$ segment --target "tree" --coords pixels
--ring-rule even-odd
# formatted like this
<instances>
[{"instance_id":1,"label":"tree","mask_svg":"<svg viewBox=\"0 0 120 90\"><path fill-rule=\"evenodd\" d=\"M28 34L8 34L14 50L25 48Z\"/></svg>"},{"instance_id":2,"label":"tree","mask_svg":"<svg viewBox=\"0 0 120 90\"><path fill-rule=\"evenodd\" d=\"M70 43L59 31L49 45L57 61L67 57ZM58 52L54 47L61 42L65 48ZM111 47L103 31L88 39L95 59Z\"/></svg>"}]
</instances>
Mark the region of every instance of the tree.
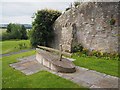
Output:
<instances>
[{"instance_id":1,"label":"tree","mask_svg":"<svg viewBox=\"0 0 120 90\"><path fill-rule=\"evenodd\" d=\"M24 25L22 25L20 31L21 35L21 39L27 39L28 37L27 38L27 33L26 29Z\"/></svg>"},{"instance_id":2,"label":"tree","mask_svg":"<svg viewBox=\"0 0 120 90\"><path fill-rule=\"evenodd\" d=\"M26 27L25 29L24 25L17 24L11 23L9 24L8 24L6 32L6 34L4 34L2 39L4 40L15 39L27 39L28 37L27 36Z\"/></svg>"},{"instance_id":3,"label":"tree","mask_svg":"<svg viewBox=\"0 0 120 90\"><path fill-rule=\"evenodd\" d=\"M10 39L21 39L21 35L20 31L21 27L19 24L13 24L11 28L11 30L12 38Z\"/></svg>"},{"instance_id":4,"label":"tree","mask_svg":"<svg viewBox=\"0 0 120 90\"><path fill-rule=\"evenodd\" d=\"M34 22L33 20L32 27L32 31L30 39L32 46L42 45L47 46L48 46L48 45L51 41L54 36L53 34L53 30L52 26L54 22L61 14L59 11L53 10L44 9L42 10L36 12L38 13L35 13Z\"/></svg>"},{"instance_id":5,"label":"tree","mask_svg":"<svg viewBox=\"0 0 120 90\"><path fill-rule=\"evenodd\" d=\"M8 24L6 32L9 33L11 32L12 23Z\"/></svg>"}]
</instances>

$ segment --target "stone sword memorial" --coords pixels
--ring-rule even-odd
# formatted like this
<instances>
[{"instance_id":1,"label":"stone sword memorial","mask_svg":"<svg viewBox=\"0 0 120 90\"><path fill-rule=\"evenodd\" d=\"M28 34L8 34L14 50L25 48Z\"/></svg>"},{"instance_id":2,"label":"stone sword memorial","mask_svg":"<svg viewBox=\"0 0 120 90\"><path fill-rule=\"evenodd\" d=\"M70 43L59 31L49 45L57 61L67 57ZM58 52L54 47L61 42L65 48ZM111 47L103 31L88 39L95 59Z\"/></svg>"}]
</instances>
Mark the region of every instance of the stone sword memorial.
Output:
<instances>
[{"instance_id":1,"label":"stone sword memorial","mask_svg":"<svg viewBox=\"0 0 120 90\"><path fill-rule=\"evenodd\" d=\"M66 52L62 52L62 45L60 45L60 50L50 48L42 46L38 46L38 48L36 48L36 60L41 64L52 70L56 71L57 72L72 73L76 71L75 66L72 62L72 60L71 62L68 58L64 58L62 57L63 55L67 56L71 56L71 54Z\"/></svg>"}]
</instances>

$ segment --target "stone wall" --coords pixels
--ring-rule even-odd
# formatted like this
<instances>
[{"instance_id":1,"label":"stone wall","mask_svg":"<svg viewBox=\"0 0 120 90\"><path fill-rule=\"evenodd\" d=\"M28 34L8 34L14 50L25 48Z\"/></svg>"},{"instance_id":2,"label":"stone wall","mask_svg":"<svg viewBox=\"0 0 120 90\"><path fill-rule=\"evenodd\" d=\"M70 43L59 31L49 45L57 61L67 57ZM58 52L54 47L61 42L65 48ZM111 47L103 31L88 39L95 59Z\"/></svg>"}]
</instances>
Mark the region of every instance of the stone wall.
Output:
<instances>
[{"instance_id":1,"label":"stone wall","mask_svg":"<svg viewBox=\"0 0 120 90\"><path fill-rule=\"evenodd\" d=\"M98 50L104 52L118 52L119 45L119 37L120 35L118 31L120 31L120 18L118 9L119 10L120 10L119 6L120 4L117 2L95 2L97 3L91 2L86 2L76 7L73 7L69 10L64 12L55 22L53 27L54 29L55 38L54 39L52 42L51 46L54 48L59 49L59 44L62 44L63 50L66 51L71 52L71 48L75 45L80 43L81 44L86 48L90 50ZM115 21L115 23L111 24L112 21Z\"/></svg>"}]
</instances>

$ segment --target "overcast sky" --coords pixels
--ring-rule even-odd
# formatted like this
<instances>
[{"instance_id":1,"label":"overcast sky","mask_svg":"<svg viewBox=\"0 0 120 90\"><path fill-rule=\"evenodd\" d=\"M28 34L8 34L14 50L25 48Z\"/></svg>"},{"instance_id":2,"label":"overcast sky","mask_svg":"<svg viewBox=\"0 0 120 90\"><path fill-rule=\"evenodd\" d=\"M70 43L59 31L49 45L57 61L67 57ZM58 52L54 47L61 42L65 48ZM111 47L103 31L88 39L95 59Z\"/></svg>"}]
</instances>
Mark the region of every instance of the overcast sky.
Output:
<instances>
[{"instance_id":1,"label":"overcast sky","mask_svg":"<svg viewBox=\"0 0 120 90\"><path fill-rule=\"evenodd\" d=\"M64 11L70 4L70 3L76 1L85 2L92 1L90 0L0 0L0 23L14 23L27 24L31 24L32 20L32 18L31 18L33 14L34 13L38 10L46 8L51 9L55 9L60 11ZM118 1L120 0L102 0L104 1ZM101 0L99 0L101 1L103 1Z\"/></svg>"},{"instance_id":2,"label":"overcast sky","mask_svg":"<svg viewBox=\"0 0 120 90\"><path fill-rule=\"evenodd\" d=\"M46 8L53 9L61 11L63 11L69 6L71 2L76 1L74 0L69 0L65 2L65 0L61 2L61 1L50 0L48 1L49 0L44 0L44 2L43 2L40 0L36 0L38 2L34 2L36 1L34 0L29 0L29 2L26 0L7 0L9 1L5 0L2 0L2 4L1 2L2 6L1 4L0 7L2 10L2 12L0 12L0 21L3 21L1 22L0 23L14 23L27 24L31 24L32 20L32 18L31 18L33 14L34 13L38 10Z\"/></svg>"}]
</instances>

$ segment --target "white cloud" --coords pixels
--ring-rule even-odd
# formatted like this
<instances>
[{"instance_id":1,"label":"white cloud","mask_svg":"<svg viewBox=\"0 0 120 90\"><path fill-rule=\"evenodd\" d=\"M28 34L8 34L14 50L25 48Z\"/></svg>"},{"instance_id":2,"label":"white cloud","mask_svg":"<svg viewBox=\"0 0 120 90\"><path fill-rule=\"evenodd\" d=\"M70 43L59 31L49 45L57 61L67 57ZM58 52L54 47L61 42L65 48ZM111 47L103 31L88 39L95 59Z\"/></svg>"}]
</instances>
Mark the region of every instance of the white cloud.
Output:
<instances>
[{"instance_id":1,"label":"white cloud","mask_svg":"<svg viewBox=\"0 0 120 90\"><path fill-rule=\"evenodd\" d=\"M31 22L31 18L33 14L34 13L38 10L46 8L60 10L60 11L64 11L66 7L68 7L70 2L46 2L48 3L44 2L31 2L33 3L29 2L3 2L2 5L2 23L8 23L12 22L17 23L29 23ZM0 20L1 22L1 17Z\"/></svg>"},{"instance_id":2,"label":"white cloud","mask_svg":"<svg viewBox=\"0 0 120 90\"><path fill-rule=\"evenodd\" d=\"M76 0L74 0L0 0L3 2L72 2ZM83 1L84 0L82 0L82 1Z\"/></svg>"},{"instance_id":3,"label":"white cloud","mask_svg":"<svg viewBox=\"0 0 120 90\"><path fill-rule=\"evenodd\" d=\"M32 22L32 18L29 16L15 16L13 17L2 17L2 22L3 24L10 23L16 23L27 24L31 24Z\"/></svg>"},{"instance_id":4,"label":"white cloud","mask_svg":"<svg viewBox=\"0 0 120 90\"><path fill-rule=\"evenodd\" d=\"M34 13L38 10L45 8L54 9L58 10L63 11L69 6L71 2L78 1L86 2L89 1L115 1L113 2L118 1L120 0L1 0L0 7L1 11L0 9L0 23L7 23L11 22L18 23L31 23L31 18L33 14Z\"/></svg>"},{"instance_id":5,"label":"white cloud","mask_svg":"<svg viewBox=\"0 0 120 90\"><path fill-rule=\"evenodd\" d=\"M85 2L91 1L92 2L119 2L120 0L0 0L3 2L72 2L76 1Z\"/></svg>"}]
</instances>

